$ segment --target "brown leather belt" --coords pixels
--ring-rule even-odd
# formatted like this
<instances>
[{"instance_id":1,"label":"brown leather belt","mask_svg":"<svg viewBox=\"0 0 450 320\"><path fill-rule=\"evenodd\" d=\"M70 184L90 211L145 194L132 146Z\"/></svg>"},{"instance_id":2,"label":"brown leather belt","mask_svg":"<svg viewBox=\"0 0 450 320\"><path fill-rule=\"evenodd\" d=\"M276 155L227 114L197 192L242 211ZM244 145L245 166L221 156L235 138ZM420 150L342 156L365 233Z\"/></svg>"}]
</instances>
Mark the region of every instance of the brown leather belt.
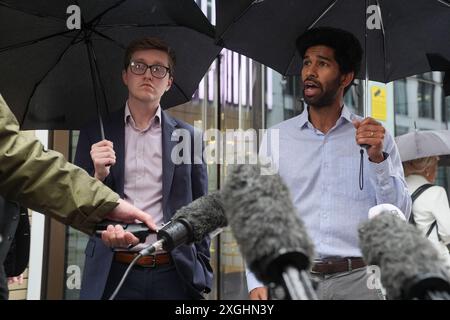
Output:
<instances>
[{"instance_id":1,"label":"brown leather belt","mask_svg":"<svg viewBox=\"0 0 450 320\"><path fill-rule=\"evenodd\" d=\"M345 257L347 258L330 259L326 259L316 262L315 263L311 271L313 273L328 274L332 274L342 272L348 272L357 269L365 267L366 265L362 258L358 257Z\"/></svg>"},{"instance_id":2,"label":"brown leather belt","mask_svg":"<svg viewBox=\"0 0 450 320\"><path fill-rule=\"evenodd\" d=\"M172 256L168 253L162 253L160 254L146 256L139 258L135 264L139 266L151 268L163 265L169 265L173 263ZM126 264L130 264L138 254L131 252L125 252L119 251L114 254L114 261Z\"/></svg>"}]
</instances>

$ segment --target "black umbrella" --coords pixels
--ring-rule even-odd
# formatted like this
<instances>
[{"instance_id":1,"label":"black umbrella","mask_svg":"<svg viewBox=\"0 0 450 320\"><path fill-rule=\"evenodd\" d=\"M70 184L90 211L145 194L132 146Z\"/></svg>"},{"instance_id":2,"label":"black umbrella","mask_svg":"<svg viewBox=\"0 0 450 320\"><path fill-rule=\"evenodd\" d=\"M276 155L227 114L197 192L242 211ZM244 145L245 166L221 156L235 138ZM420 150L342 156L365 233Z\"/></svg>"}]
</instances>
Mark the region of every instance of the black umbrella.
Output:
<instances>
[{"instance_id":1,"label":"black umbrella","mask_svg":"<svg viewBox=\"0 0 450 320\"><path fill-rule=\"evenodd\" d=\"M433 69L434 70L440 70L444 71L443 82L443 86L444 96L450 96L450 61L437 54L427 54L430 65Z\"/></svg>"},{"instance_id":2,"label":"black umbrella","mask_svg":"<svg viewBox=\"0 0 450 320\"><path fill-rule=\"evenodd\" d=\"M360 41L363 47L367 44L367 66L369 79L386 83L397 79L434 70L444 71L430 67L426 54L439 54L446 58L450 58L450 4L448 0L279 0L216 0L217 16L216 32L218 43L230 49L243 54L268 66L284 75L298 75L301 67L301 61L296 52L295 40L310 27L329 26L343 29L352 32ZM364 80L366 68L362 67L358 77Z\"/></svg>"},{"instance_id":3,"label":"black umbrella","mask_svg":"<svg viewBox=\"0 0 450 320\"><path fill-rule=\"evenodd\" d=\"M121 80L125 48L133 39L145 36L156 36L168 43L175 51L177 57L174 86L163 96L161 104L164 109L189 101L203 76L221 48L214 44L214 29L193 0L42 0L0 0L0 92L8 102L24 129L77 129L87 121L96 117L99 109L103 116L124 106L127 91ZM77 14L71 8L80 9L80 29L68 29L76 25Z\"/></svg>"}]
</instances>

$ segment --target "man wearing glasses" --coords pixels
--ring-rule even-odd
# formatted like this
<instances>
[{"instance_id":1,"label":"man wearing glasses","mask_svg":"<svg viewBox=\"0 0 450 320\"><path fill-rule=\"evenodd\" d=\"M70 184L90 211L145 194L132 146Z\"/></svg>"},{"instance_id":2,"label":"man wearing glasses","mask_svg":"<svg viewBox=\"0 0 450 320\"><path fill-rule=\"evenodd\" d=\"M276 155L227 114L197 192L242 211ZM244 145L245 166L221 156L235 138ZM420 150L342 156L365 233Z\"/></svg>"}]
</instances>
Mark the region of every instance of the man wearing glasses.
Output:
<instances>
[{"instance_id":1,"label":"man wearing glasses","mask_svg":"<svg viewBox=\"0 0 450 320\"><path fill-rule=\"evenodd\" d=\"M81 130L76 154L75 163L116 191L120 196L151 215L157 225L168 222L176 211L207 192L207 174L205 164L185 164L175 165L171 158L172 149L179 141L173 133L177 129L186 129L190 134L193 143L194 128L189 125L171 117L161 109L160 100L164 93L170 89L173 82L175 59L174 52L158 38L145 38L133 41L126 50L122 75L123 81L128 89L128 98L123 109L110 117L104 124L105 135L107 139L102 141L98 123L92 123ZM201 299L210 290L212 278L209 249L209 238L200 243L181 246L170 252L159 251L153 256L141 258L133 268L115 299ZM85 251L86 257L80 299L106 299L111 296L128 266L139 250L156 241L156 234L150 234L145 242L130 248L124 248L138 239L123 230L119 225L114 227L110 226L102 241L93 237L89 241Z\"/></svg>"}]
</instances>

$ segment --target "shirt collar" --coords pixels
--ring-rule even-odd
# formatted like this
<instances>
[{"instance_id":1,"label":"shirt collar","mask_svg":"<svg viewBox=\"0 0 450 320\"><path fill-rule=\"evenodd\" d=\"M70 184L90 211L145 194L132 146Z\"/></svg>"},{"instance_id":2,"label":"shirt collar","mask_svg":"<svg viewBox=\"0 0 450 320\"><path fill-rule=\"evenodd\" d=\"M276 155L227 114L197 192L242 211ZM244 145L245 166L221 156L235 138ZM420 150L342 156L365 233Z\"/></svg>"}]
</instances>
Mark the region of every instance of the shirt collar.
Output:
<instances>
[{"instance_id":1,"label":"shirt collar","mask_svg":"<svg viewBox=\"0 0 450 320\"><path fill-rule=\"evenodd\" d=\"M346 105L344 103L341 114L339 119L337 120L336 125L340 125L345 120L351 123L353 119L359 118L358 117L358 116L352 113ZM313 127L312 123L310 123L309 118L309 110L306 106L304 110L299 117L299 121L298 123L300 127L300 128L304 128L306 125L310 124L311 128Z\"/></svg>"},{"instance_id":2,"label":"shirt collar","mask_svg":"<svg viewBox=\"0 0 450 320\"><path fill-rule=\"evenodd\" d=\"M135 122L131 114L129 107L128 100L125 107L124 122L126 126L129 122L135 129L136 127ZM146 129L142 130L144 131L148 130L153 122L157 123L155 124L160 124L161 122L161 108L159 104L158 107L156 111L155 116L151 119L149 124Z\"/></svg>"}]
</instances>

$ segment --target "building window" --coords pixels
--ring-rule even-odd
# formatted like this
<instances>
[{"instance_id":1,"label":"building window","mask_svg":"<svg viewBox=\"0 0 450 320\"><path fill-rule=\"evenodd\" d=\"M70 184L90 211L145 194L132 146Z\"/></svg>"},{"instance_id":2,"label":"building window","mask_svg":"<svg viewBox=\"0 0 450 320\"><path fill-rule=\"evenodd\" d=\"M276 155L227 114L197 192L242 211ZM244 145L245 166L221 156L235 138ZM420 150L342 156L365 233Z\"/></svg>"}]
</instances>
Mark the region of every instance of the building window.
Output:
<instances>
[{"instance_id":1,"label":"building window","mask_svg":"<svg viewBox=\"0 0 450 320\"><path fill-rule=\"evenodd\" d=\"M443 122L450 122L450 95L448 96L443 98L444 102L443 100Z\"/></svg>"},{"instance_id":2,"label":"building window","mask_svg":"<svg viewBox=\"0 0 450 320\"><path fill-rule=\"evenodd\" d=\"M400 80L394 81L394 100L395 110L396 114L404 115L408 115L408 105L407 96L406 79L402 79Z\"/></svg>"},{"instance_id":3,"label":"building window","mask_svg":"<svg viewBox=\"0 0 450 320\"><path fill-rule=\"evenodd\" d=\"M423 81L419 81L418 84L417 99L418 105L419 117L434 119L435 115L434 110L434 85L428 82Z\"/></svg>"},{"instance_id":4,"label":"building window","mask_svg":"<svg viewBox=\"0 0 450 320\"><path fill-rule=\"evenodd\" d=\"M405 134L409 132L409 127L405 126L397 125L395 128L395 136L399 136Z\"/></svg>"}]
</instances>

